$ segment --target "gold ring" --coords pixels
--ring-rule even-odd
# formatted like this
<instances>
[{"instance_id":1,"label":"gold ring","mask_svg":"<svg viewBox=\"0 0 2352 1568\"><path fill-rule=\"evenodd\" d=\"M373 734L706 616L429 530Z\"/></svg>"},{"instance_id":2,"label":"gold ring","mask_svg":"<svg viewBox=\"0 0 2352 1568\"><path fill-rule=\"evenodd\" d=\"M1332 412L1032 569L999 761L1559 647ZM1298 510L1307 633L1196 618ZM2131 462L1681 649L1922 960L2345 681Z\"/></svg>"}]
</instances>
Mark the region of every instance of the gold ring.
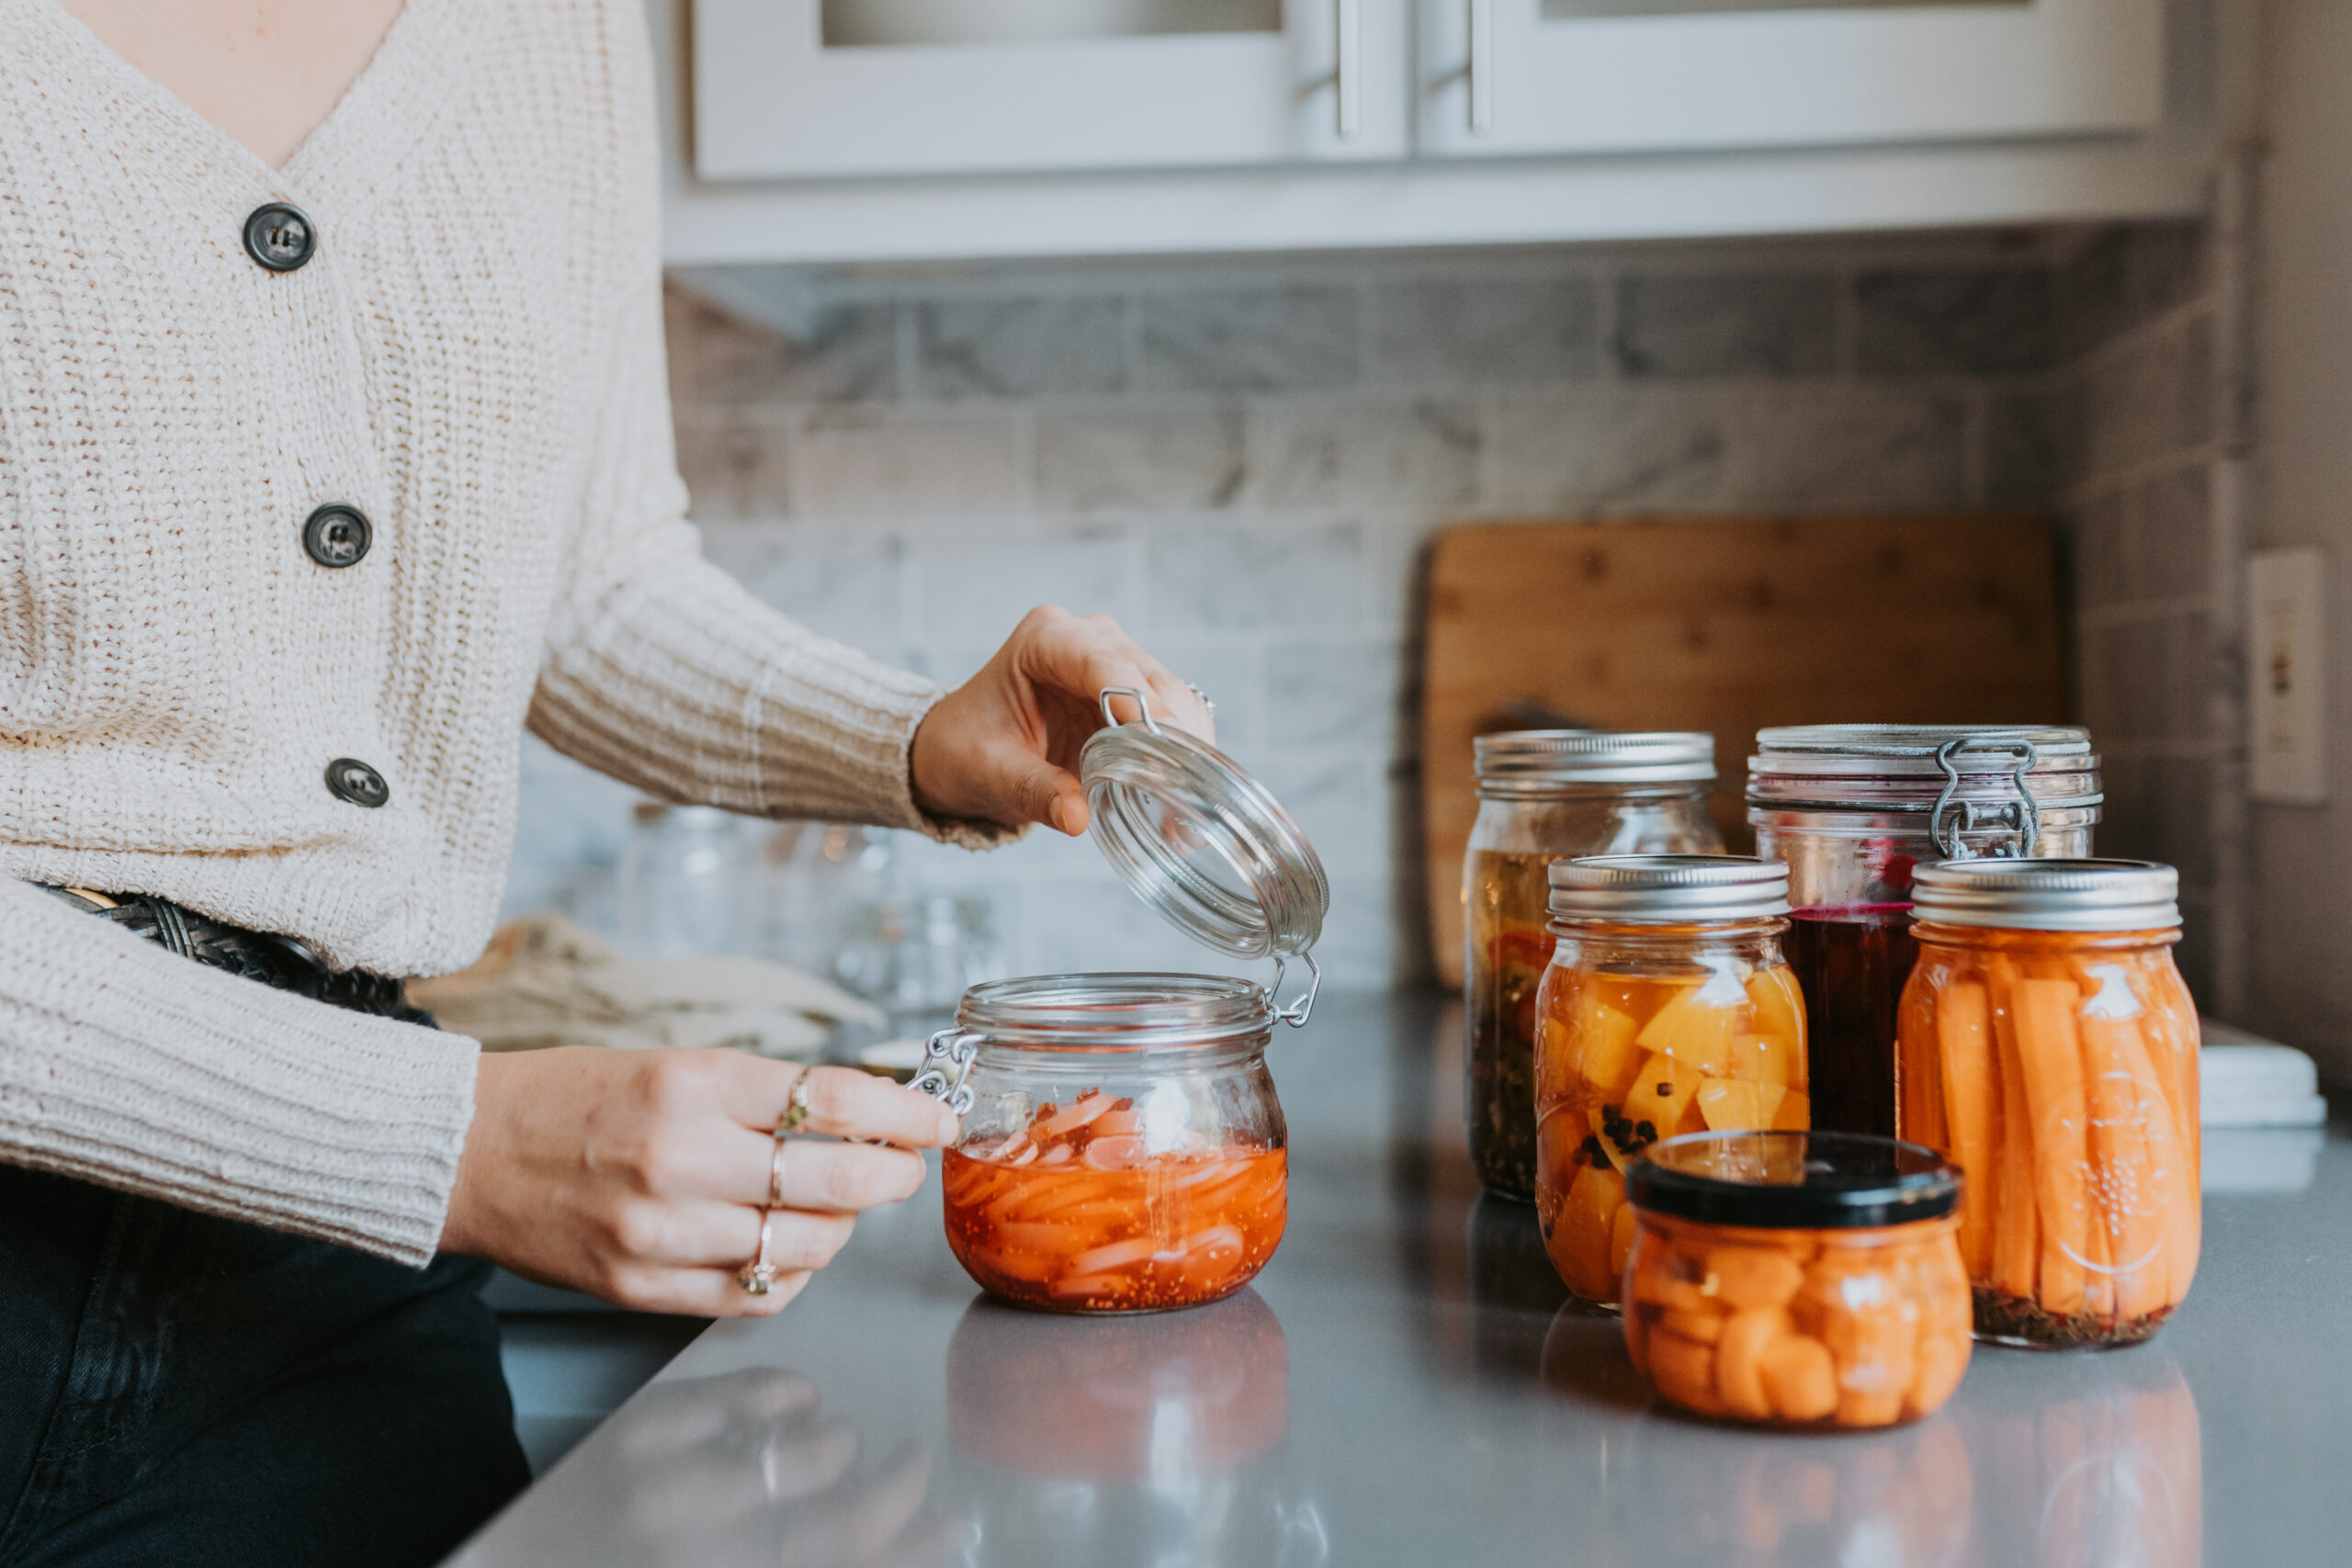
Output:
<instances>
[{"instance_id":1,"label":"gold ring","mask_svg":"<svg viewBox=\"0 0 2352 1568\"><path fill-rule=\"evenodd\" d=\"M778 1274L768 1259L773 1211L762 1210L757 1257L739 1272L738 1280L746 1293L754 1296L765 1296Z\"/></svg>"},{"instance_id":2,"label":"gold ring","mask_svg":"<svg viewBox=\"0 0 2352 1568\"><path fill-rule=\"evenodd\" d=\"M787 1106L775 1131L778 1138L800 1132L808 1123L810 1114L808 1092L811 1068L803 1066L787 1098Z\"/></svg>"},{"instance_id":3,"label":"gold ring","mask_svg":"<svg viewBox=\"0 0 2352 1568\"><path fill-rule=\"evenodd\" d=\"M790 1135L780 1123L774 1135L767 1202L768 1208L773 1209L785 1207L783 1193L784 1162L786 1143Z\"/></svg>"}]
</instances>

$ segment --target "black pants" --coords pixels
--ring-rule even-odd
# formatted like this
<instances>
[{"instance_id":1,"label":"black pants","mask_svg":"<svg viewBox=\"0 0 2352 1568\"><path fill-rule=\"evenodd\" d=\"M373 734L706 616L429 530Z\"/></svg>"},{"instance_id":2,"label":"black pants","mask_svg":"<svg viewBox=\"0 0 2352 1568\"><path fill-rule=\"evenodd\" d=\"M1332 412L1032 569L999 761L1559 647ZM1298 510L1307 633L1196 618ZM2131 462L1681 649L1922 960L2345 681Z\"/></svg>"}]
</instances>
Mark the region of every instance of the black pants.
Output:
<instances>
[{"instance_id":1,"label":"black pants","mask_svg":"<svg viewBox=\"0 0 2352 1568\"><path fill-rule=\"evenodd\" d=\"M528 1481L499 1359L497 1323L477 1297L487 1266L446 1257L421 1272L339 1247L205 1215L55 1176L0 1166L0 1566L174 1564L174 1568L417 1568L443 1556Z\"/></svg>"}]
</instances>

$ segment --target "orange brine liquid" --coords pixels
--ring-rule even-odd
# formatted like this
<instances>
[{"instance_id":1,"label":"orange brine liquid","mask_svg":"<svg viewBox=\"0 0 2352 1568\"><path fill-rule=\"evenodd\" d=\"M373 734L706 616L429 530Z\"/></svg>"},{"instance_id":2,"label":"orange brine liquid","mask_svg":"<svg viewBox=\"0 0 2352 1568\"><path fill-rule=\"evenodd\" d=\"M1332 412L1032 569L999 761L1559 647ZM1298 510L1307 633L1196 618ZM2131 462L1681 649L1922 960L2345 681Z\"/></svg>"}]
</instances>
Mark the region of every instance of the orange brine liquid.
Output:
<instances>
[{"instance_id":1,"label":"orange brine liquid","mask_svg":"<svg viewBox=\"0 0 2352 1568\"><path fill-rule=\"evenodd\" d=\"M1198 1305L1233 1293L1257 1274L1280 1243L1286 1219L1285 1151L1250 1145L1194 1145L1149 1154L1132 1102L1091 1091L1067 1106L1041 1105L1025 1129L1003 1139L982 1139L943 1156L943 1185L947 1238L959 1263L989 1292L1023 1305L1076 1313L1154 1311Z\"/></svg>"}]
</instances>

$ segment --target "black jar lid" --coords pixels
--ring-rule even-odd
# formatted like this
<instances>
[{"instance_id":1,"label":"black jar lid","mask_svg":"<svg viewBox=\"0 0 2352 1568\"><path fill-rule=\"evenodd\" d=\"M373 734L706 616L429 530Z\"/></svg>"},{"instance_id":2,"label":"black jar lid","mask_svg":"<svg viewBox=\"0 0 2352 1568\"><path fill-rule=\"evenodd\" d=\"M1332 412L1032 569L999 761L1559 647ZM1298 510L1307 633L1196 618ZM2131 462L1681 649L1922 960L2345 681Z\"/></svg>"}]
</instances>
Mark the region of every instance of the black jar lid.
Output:
<instances>
[{"instance_id":1,"label":"black jar lid","mask_svg":"<svg viewBox=\"0 0 2352 1568\"><path fill-rule=\"evenodd\" d=\"M1798 1229L1870 1228L1936 1219L1954 1212L1961 1193L1961 1172L1935 1150L1877 1135L1823 1132L1713 1132L1682 1135L1656 1144L1626 1173L1627 1198L1641 1211L1702 1223L1753 1228Z\"/></svg>"}]
</instances>

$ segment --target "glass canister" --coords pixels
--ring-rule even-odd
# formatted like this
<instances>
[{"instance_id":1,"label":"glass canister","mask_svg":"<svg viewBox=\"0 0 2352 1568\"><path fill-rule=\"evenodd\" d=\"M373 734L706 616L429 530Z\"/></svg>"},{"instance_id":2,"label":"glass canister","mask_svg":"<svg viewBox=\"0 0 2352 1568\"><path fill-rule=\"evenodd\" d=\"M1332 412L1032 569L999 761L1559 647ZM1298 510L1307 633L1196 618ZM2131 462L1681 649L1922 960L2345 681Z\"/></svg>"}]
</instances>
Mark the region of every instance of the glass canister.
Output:
<instances>
[{"instance_id":1,"label":"glass canister","mask_svg":"<svg viewBox=\"0 0 2352 1568\"><path fill-rule=\"evenodd\" d=\"M1792 922L1786 946L1808 1003L1815 1087L1815 1126L1889 1136L1894 1132L1894 1056L1896 1004L1917 953L1909 931L1911 871L1917 863L1971 858L2087 854L2102 798L2098 761L2083 729L1950 726L1826 725L1761 730L1750 762L1747 798L1758 853L1790 864Z\"/></svg>"},{"instance_id":2,"label":"glass canister","mask_svg":"<svg viewBox=\"0 0 2352 1568\"><path fill-rule=\"evenodd\" d=\"M1960 1240L1974 1292L1976 1334L1994 1342L2047 1348L2128 1345L2152 1337L2187 1294L2201 1246L2198 1016L2169 951L2179 936L2176 872L2154 863L2107 860L2012 860L1920 866L1914 884L1919 960L1902 998L1897 1077L1903 1136L1947 1152L1968 1175Z\"/></svg>"},{"instance_id":3,"label":"glass canister","mask_svg":"<svg viewBox=\"0 0 2352 1568\"><path fill-rule=\"evenodd\" d=\"M1487 1190L1526 1201L1535 1190L1535 1130L1532 1089L1536 991L1550 958L1547 867L1560 858L1625 853L1704 853L1724 847L1706 805L1714 773L1713 736L1701 732L1529 730L1479 736L1474 742L1480 801L1464 863L1466 1117L1473 1162Z\"/></svg>"},{"instance_id":4,"label":"glass canister","mask_svg":"<svg viewBox=\"0 0 2352 1568\"><path fill-rule=\"evenodd\" d=\"M1917 1419L1941 1406L1958 1386L1970 1359L1970 1293L1955 1237L1961 1178L1936 1151L1890 1139L1828 1133L1772 1132L1693 1134L1657 1145L1632 1168L1628 1191L1637 1227L1626 1268L1625 1336L1631 1357L1666 1399L1698 1414L1774 1426L1875 1427Z\"/></svg>"},{"instance_id":5,"label":"glass canister","mask_svg":"<svg viewBox=\"0 0 2352 1568\"><path fill-rule=\"evenodd\" d=\"M1175 975L1102 975L1016 979L971 989L959 1006L957 1043L973 1048L961 1140L942 1158L946 1234L956 1258L986 1291L1020 1305L1078 1313L1148 1311L1202 1304L1240 1290L1273 1254L1286 1222L1285 1131L1264 1055L1276 1021L1268 991L1251 980Z\"/></svg>"},{"instance_id":6,"label":"glass canister","mask_svg":"<svg viewBox=\"0 0 2352 1568\"><path fill-rule=\"evenodd\" d=\"M1568 1290L1589 1303L1614 1306L1635 1224L1625 1197L1624 1173L1651 1144L1688 1132L1808 1127L1809 1089L1804 1003L1778 945L1786 910L1787 867L1746 856L1600 856L1555 862L1548 871L1555 950L1541 988L1535 1067L1538 1140L1536 1210L1546 1249Z\"/></svg>"},{"instance_id":7,"label":"glass canister","mask_svg":"<svg viewBox=\"0 0 2352 1568\"><path fill-rule=\"evenodd\" d=\"M1329 884L1309 843L1264 788L1208 743L1155 722L1145 694L1114 688L1102 694L1105 724L1085 744L1079 766L1102 852L1137 896L1204 944L1238 959L1273 958L1273 981L1174 974L1067 975L1000 981L966 991L954 1027L932 1036L913 1086L944 1099L964 1117L959 1141L942 1156L945 1225L951 1250L984 1290L1018 1305L1072 1313L1129 1313L1199 1305L1239 1291L1272 1256L1286 1222L1286 1135L1265 1056L1275 1025L1306 1022L1318 978L1310 952L1329 907ZM1278 999L1290 959L1306 968L1306 990L1287 1005ZM1136 716L1124 724L1114 703L1123 699Z\"/></svg>"}]
</instances>

